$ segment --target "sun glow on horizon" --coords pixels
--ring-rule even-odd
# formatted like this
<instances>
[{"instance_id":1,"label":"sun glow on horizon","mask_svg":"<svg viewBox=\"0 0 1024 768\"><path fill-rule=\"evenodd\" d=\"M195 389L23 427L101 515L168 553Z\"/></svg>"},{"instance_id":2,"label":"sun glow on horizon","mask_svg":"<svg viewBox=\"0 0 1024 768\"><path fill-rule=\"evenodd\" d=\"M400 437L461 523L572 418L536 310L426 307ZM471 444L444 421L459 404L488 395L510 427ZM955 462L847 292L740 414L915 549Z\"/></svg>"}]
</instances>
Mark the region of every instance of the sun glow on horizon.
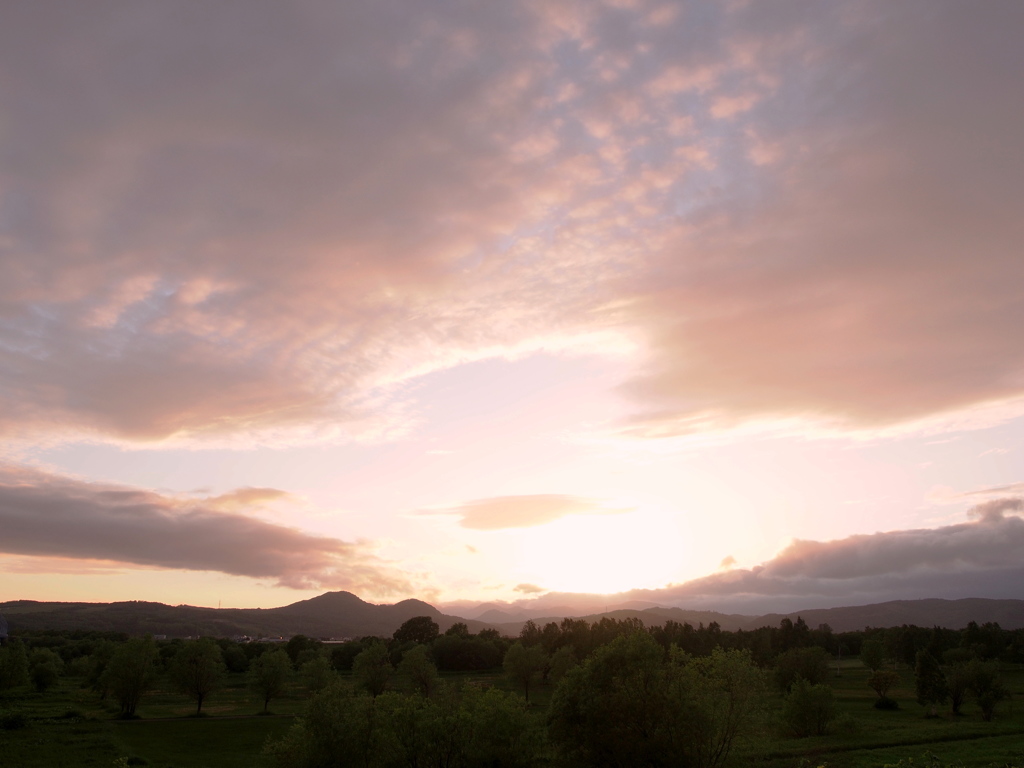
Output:
<instances>
[{"instance_id":1,"label":"sun glow on horizon","mask_svg":"<svg viewBox=\"0 0 1024 768\"><path fill-rule=\"evenodd\" d=\"M611 594L639 588L655 588L699 575L686 565L693 553L682 516L659 511L640 510L618 515L574 515L534 528L520 537L515 553L514 569L521 581L537 584L550 591L601 594Z\"/></svg>"}]
</instances>

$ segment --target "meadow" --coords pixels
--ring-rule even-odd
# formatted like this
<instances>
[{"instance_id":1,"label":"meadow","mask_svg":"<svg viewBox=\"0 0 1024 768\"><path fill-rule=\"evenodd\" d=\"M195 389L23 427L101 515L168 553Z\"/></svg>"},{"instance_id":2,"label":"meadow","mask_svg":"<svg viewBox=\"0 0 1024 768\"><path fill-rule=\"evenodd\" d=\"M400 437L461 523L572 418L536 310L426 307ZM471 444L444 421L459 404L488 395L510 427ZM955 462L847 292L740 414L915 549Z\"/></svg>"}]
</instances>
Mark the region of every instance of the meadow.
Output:
<instances>
[{"instance_id":1,"label":"meadow","mask_svg":"<svg viewBox=\"0 0 1024 768\"><path fill-rule=\"evenodd\" d=\"M281 696L272 701L268 717L260 714L263 705L253 699L243 674L228 674L221 688L210 698L202 717L194 717L194 704L162 679L142 700L135 719L119 719L117 704L84 687L82 678L64 677L44 694L25 687L6 692L0 699L0 763L6 768L71 768L137 766L160 768L246 768L260 764L265 742L282 737L301 713L310 695L298 680L292 681ZM994 721L984 722L975 704L967 703L957 718L940 708L939 717L929 718L915 700L913 671L905 668L890 696L900 704L897 710L874 709L875 693L865 684L869 673L857 659L846 662L828 678L838 703L838 716L827 735L798 738L787 735L778 724L770 725L761 737L739 746L732 763L770 768L881 768L888 765L961 765L965 768L996 766L1024 766L1024 708L1018 703L1024 694L1024 666L1004 665L1003 680L1013 696L999 705ZM445 673L442 678L452 683L511 688L499 669L491 672ZM531 693L530 711L540 719L546 714L554 686L541 683ZM775 696L772 707L781 708L781 697Z\"/></svg>"}]
</instances>

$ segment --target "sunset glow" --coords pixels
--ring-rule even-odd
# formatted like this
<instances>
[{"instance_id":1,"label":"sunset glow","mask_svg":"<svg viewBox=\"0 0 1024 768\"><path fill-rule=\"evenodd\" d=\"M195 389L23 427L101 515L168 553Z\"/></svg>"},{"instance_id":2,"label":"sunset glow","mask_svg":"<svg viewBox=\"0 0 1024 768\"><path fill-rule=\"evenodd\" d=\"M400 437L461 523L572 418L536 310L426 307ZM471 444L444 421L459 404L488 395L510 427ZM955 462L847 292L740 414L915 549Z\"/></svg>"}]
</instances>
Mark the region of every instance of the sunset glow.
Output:
<instances>
[{"instance_id":1,"label":"sunset glow","mask_svg":"<svg viewBox=\"0 0 1024 768\"><path fill-rule=\"evenodd\" d=\"M913 597L1019 597L1024 579L1024 104L1024 4L1011 2L706 3L635 0L475 3L448 2L48 3L8 7L0 33L0 600L143 600L240 607L282 605L333 589L376 601L570 601L563 593L597 593L680 606L791 608Z\"/></svg>"}]
</instances>

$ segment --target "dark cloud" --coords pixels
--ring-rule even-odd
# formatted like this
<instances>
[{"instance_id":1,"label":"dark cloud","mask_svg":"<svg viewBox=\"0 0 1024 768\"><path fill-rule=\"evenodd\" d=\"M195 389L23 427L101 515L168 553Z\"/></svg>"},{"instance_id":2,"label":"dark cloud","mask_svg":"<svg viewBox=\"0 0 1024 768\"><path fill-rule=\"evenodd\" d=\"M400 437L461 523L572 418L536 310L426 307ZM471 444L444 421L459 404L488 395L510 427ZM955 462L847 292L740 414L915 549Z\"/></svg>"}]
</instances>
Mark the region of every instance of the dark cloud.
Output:
<instances>
[{"instance_id":1,"label":"dark cloud","mask_svg":"<svg viewBox=\"0 0 1024 768\"><path fill-rule=\"evenodd\" d=\"M305 589L316 588L346 589L376 595L408 594L414 589L405 576L373 555L366 545L307 534L291 528L220 511L218 503L171 498L143 490L85 482L25 469L0 467L0 551L5 554L109 561L162 568L218 572L273 581L282 586ZM237 496L280 497L273 489L243 489Z\"/></svg>"},{"instance_id":2,"label":"dark cloud","mask_svg":"<svg viewBox=\"0 0 1024 768\"><path fill-rule=\"evenodd\" d=\"M934 597L1019 597L1024 569L1024 520L1014 514L1024 510L1024 499L1002 499L981 504L968 512L975 521L931 529L904 530L856 536L825 542L796 540L771 560L753 569L734 569L659 590L628 593L641 599L661 600L690 605L715 605L752 608L765 604L774 607L811 607L817 603L852 604L895 599Z\"/></svg>"},{"instance_id":3,"label":"dark cloud","mask_svg":"<svg viewBox=\"0 0 1024 768\"><path fill-rule=\"evenodd\" d=\"M423 514L459 515L459 524L464 528L479 530L495 530L542 525L568 515L579 514L618 514L629 510L608 508L593 500L573 496L553 494L538 494L494 497L470 501L454 507L428 511Z\"/></svg>"}]
</instances>

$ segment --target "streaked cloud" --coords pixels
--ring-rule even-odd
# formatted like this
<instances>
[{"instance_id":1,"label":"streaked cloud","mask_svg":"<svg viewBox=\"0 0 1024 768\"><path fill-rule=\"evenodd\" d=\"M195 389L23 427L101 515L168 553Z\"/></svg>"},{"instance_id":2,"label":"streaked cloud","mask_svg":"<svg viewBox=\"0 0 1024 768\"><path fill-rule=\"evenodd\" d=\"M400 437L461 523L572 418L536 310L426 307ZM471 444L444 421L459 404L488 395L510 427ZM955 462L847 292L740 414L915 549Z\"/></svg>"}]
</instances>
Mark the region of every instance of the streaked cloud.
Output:
<instances>
[{"instance_id":1,"label":"streaked cloud","mask_svg":"<svg viewBox=\"0 0 1024 768\"><path fill-rule=\"evenodd\" d=\"M81 560L86 571L105 570L120 565L217 572L268 580L285 587L347 589L373 595L407 594L415 587L404 574L375 555L370 545L311 535L292 528L222 511L217 504L165 496L145 490L87 482L28 469L7 467L0 470L0 553L39 558L50 573L57 558L59 572L75 568L69 561ZM23 557L11 566L22 573L33 566ZM274 489L258 489L264 499Z\"/></svg>"},{"instance_id":2,"label":"streaked cloud","mask_svg":"<svg viewBox=\"0 0 1024 768\"><path fill-rule=\"evenodd\" d=\"M626 509L609 508L595 500L567 495L548 494L493 497L469 501L457 506L428 510L421 513L429 515L451 515L458 516L461 527L476 530L496 530L539 526L569 515L588 514L617 514L630 511Z\"/></svg>"}]
</instances>

